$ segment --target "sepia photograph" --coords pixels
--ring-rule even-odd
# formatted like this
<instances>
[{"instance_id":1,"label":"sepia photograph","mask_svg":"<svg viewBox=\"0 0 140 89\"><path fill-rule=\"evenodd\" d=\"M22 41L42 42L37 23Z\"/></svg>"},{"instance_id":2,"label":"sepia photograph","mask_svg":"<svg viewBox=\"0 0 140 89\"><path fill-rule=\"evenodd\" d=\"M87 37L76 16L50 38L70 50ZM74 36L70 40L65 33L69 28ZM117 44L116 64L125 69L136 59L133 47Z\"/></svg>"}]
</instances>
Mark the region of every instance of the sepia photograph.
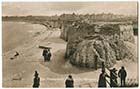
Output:
<instances>
[{"instance_id":1,"label":"sepia photograph","mask_svg":"<svg viewBox=\"0 0 140 89\"><path fill-rule=\"evenodd\" d=\"M4 88L117 88L130 88L138 88L139 84L139 71L138 48L138 6L139 2L135 1L118 1L120 2L115 1L111 2L107 1L103 1L81 2L80 1L74 2L56 2L35 2L1 2L2 14L1 16L2 20L2 86Z\"/></svg>"}]
</instances>

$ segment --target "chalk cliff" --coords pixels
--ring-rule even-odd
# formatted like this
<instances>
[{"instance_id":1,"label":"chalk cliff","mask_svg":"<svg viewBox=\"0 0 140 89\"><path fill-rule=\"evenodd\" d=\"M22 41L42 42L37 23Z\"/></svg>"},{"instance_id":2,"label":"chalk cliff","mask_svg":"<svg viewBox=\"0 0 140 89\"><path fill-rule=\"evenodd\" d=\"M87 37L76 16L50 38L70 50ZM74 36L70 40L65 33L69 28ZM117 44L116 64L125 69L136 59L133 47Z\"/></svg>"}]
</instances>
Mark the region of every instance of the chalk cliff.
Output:
<instances>
[{"instance_id":1,"label":"chalk cliff","mask_svg":"<svg viewBox=\"0 0 140 89\"><path fill-rule=\"evenodd\" d=\"M129 49L128 49L126 44L125 43L126 41L133 44L134 43L133 28L131 24L131 23L114 22L104 23L97 23L91 24L83 22L75 22L70 25L68 25L64 33L66 33L65 36L61 37L68 41L66 51L66 57L72 64L81 67L94 68L98 67L97 68L101 67L101 62L105 61L106 66L110 67L114 65L115 64L117 60L121 60L125 58L132 59L134 59L134 56Z\"/></svg>"}]
</instances>

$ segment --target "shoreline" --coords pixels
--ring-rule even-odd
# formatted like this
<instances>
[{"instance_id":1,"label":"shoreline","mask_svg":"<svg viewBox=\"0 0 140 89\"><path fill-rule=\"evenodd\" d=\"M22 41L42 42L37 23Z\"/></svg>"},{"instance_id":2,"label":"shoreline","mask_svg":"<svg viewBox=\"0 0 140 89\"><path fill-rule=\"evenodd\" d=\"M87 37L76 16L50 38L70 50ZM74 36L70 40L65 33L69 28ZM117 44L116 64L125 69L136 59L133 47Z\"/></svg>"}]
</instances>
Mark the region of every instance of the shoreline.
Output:
<instances>
[{"instance_id":1,"label":"shoreline","mask_svg":"<svg viewBox=\"0 0 140 89\"><path fill-rule=\"evenodd\" d=\"M12 29L10 28L10 30L13 30L12 32L9 33L8 31L9 29L6 31L3 30L3 32L2 32L2 43L4 43L2 44L2 53L7 53L8 51L11 51L17 48L15 48L22 45L24 45L30 42L30 40L33 40L34 39L34 36L39 36L39 33L40 33L43 31L47 28L44 25L41 25L41 24L34 24L29 22L13 22L13 21L5 21L3 22L3 29L7 26L10 26L9 23L11 24L12 23L12 24L19 24L19 25L24 25L26 29L26 27L29 27L29 28L27 28L25 31L22 31L20 29L22 29L22 28L20 28L19 29L17 28L17 31L15 30L16 28L14 28ZM6 40L10 37L10 38L14 38L12 42L9 42L10 40L8 41L9 43L7 44L7 41ZM11 46L12 45L18 44L16 46L11 47L10 49L8 48L7 47ZM15 36L18 33L22 35L17 35L17 36ZM16 31L16 33L14 33L14 30ZM20 36L20 38L17 38L18 36ZM9 35L7 35L7 32ZM15 35L12 35L14 33ZM5 26L5 24L7 25ZM37 26L38 28L36 28ZM7 38L7 36L9 37ZM21 40L21 42L19 40ZM24 41L22 42L22 40ZM6 50L5 48L7 48ZM40 29L37 29L40 28ZM37 31L37 30L39 30ZM26 37L26 36L28 36ZM6 46L6 45L8 45ZM5 26L5 27L4 26ZM38 26L39 26L39 27ZM6 29L7 29L7 28ZM36 31L35 30L36 30ZM25 32L25 33L24 33ZM38 34L37 33L38 33ZM5 36L6 35L6 36ZM11 37L10 36L11 36ZM24 36L25 36L25 37Z\"/></svg>"}]
</instances>

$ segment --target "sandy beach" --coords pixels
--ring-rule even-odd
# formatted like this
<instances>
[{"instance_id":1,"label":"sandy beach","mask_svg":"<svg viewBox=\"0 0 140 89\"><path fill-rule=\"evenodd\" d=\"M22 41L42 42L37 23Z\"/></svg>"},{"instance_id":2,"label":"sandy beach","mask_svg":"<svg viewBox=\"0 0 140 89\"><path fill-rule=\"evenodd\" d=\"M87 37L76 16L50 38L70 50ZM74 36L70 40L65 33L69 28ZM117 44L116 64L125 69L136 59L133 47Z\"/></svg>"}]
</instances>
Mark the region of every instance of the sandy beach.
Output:
<instances>
[{"instance_id":1,"label":"sandy beach","mask_svg":"<svg viewBox=\"0 0 140 89\"><path fill-rule=\"evenodd\" d=\"M16 22L3 22L2 42L3 46L2 63L2 70L3 78L2 82L4 88L15 87L19 88L23 87L27 88L31 88L33 83L34 72L36 69L39 73L39 74L41 81L40 86L41 88L54 87L54 88L61 87L65 87L64 84L66 78L70 73L73 77L75 82L75 87L97 87L98 79L101 69L96 70L90 69L81 69L71 65L69 62L64 59L65 52L66 46L67 43L64 40L60 39L60 29L49 29L41 25L37 24L22 23ZM126 69L128 73L127 79L138 79L137 51L137 37L135 37L135 44L129 44L127 45L131 45L132 48L136 57L136 60L134 61L126 59L122 60L123 61L118 61L114 67L115 67L119 70L122 65L125 66ZM38 48L39 44L40 45L51 47L52 57L50 62L44 62L42 55L42 49ZM15 50L19 52L19 56L18 56L12 60L10 58L15 54Z\"/></svg>"}]
</instances>

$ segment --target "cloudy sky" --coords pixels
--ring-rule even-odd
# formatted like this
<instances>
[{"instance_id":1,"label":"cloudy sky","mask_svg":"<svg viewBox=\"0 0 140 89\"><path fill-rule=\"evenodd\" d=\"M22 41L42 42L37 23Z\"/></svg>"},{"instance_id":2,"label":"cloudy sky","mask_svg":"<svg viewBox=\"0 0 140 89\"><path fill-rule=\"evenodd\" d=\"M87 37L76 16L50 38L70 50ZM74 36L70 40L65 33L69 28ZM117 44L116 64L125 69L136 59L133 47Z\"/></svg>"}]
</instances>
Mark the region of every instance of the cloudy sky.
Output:
<instances>
[{"instance_id":1,"label":"cloudy sky","mask_svg":"<svg viewBox=\"0 0 140 89\"><path fill-rule=\"evenodd\" d=\"M120 14L129 15L137 15L137 2L3 2L2 5L2 15L5 16L11 16L18 15L16 16L31 15L55 15L55 14L59 15L63 13L73 13L73 12L77 14L85 14L90 13L88 14L95 13L103 13L101 12L108 13Z\"/></svg>"}]
</instances>

